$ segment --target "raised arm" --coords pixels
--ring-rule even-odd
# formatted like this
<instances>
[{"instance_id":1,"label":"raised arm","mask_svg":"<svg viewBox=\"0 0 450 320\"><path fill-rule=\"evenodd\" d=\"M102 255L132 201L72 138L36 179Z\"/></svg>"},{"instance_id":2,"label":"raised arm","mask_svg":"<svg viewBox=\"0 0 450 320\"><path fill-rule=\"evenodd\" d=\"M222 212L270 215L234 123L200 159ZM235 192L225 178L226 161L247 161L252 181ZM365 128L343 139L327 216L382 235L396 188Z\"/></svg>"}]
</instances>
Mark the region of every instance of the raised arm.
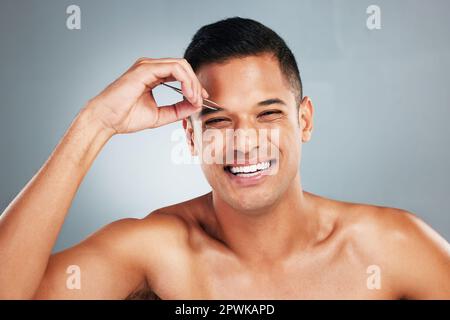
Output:
<instances>
[{"instance_id":1,"label":"raised arm","mask_svg":"<svg viewBox=\"0 0 450 320\"><path fill-rule=\"evenodd\" d=\"M120 270L132 270L135 266L125 261L129 254L114 247L114 257L110 242L104 240L118 234L118 225L112 225L79 245L62 254L51 256L51 252L70 206L78 188L97 155L108 140L115 134L136 132L144 129L156 127L185 118L201 108L202 98L207 97L207 93L202 87L188 63L183 59L139 59L129 70L96 97L89 101L76 117L48 159L42 167L4 211L0 218L0 298L30 298L38 296L38 287L51 296L52 286L60 286L59 275L53 274L56 266L71 264L71 260L78 260L90 270L95 266L104 266L99 269L101 274L92 273L90 277L102 278L96 285L92 283L84 292L89 296L105 297L104 292L110 292L108 297L114 297L124 289L117 284L113 275ZM151 90L161 81L181 81L183 93L188 99L173 105L157 107ZM130 280L131 286L139 279L139 272L137 277Z\"/></svg>"}]
</instances>

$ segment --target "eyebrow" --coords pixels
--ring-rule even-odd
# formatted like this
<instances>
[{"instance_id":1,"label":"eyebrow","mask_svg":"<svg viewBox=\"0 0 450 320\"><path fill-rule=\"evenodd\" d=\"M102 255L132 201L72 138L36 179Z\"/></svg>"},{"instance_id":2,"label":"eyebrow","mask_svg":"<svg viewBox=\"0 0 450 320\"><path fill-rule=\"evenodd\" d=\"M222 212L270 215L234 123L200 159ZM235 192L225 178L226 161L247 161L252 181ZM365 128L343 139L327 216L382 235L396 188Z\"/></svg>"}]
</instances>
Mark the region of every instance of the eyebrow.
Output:
<instances>
[{"instance_id":1,"label":"eyebrow","mask_svg":"<svg viewBox=\"0 0 450 320\"><path fill-rule=\"evenodd\" d=\"M286 105L286 103L282 100L278 98L271 98L259 102L255 105L259 107L262 106L266 106L274 104L279 104ZM204 116L222 111L227 110L224 108L218 107L214 107L218 110L214 110L209 108L203 107L199 114L199 116L200 118Z\"/></svg>"},{"instance_id":2,"label":"eyebrow","mask_svg":"<svg viewBox=\"0 0 450 320\"><path fill-rule=\"evenodd\" d=\"M258 103L257 106L265 106L273 104L279 104L286 105L286 103L282 100L278 98L272 98L270 99L264 100Z\"/></svg>"}]
</instances>

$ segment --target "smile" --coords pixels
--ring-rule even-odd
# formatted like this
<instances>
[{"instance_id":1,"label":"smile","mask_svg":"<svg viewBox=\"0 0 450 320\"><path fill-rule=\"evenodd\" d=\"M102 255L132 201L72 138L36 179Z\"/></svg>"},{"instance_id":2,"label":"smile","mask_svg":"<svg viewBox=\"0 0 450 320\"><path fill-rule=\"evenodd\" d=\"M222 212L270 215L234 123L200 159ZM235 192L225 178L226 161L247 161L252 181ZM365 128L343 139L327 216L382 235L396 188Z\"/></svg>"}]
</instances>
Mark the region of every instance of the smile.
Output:
<instances>
[{"instance_id":1,"label":"smile","mask_svg":"<svg viewBox=\"0 0 450 320\"><path fill-rule=\"evenodd\" d=\"M243 177L250 177L255 176L265 171L268 171L272 165L274 161L275 160L268 160L270 161L265 161L254 164L248 165L228 165L224 167L225 170L232 174L236 176Z\"/></svg>"}]
</instances>

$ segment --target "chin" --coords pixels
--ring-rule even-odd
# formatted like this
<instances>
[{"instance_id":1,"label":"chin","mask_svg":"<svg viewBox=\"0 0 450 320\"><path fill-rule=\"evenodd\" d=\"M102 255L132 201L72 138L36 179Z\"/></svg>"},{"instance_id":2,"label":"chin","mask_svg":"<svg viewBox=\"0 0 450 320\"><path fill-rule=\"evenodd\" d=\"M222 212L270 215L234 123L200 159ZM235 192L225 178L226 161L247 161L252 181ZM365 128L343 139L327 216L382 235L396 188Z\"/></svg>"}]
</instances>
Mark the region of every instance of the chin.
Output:
<instances>
[{"instance_id":1,"label":"chin","mask_svg":"<svg viewBox=\"0 0 450 320\"><path fill-rule=\"evenodd\" d=\"M280 167L277 160L269 160L270 165L265 167L257 167L253 169L259 172L243 174L233 174L228 165L215 167L214 170L204 170L205 176L217 195L234 210L251 214L257 214L264 211L269 208L273 207L287 189L291 180L291 176L295 175L295 172L281 172ZM206 167L203 169L208 169L211 167ZM291 170L295 171L296 167Z\"/></svg>"},{"instance_id":2,"label":"chin","mask_svg":"<svg viewBox=\"0 0 450 320\"><path fill-rule=\"evenodd\" d=\"M270 190L253 190L255 191L247 190L240 190L240 193L229 194L221 195L223 200L228 203L229 206L238 211L252 213L252 212L256 213L265 209L269 208L276 202L278 197L274 188Z\"/></svg>"}]
</instances>

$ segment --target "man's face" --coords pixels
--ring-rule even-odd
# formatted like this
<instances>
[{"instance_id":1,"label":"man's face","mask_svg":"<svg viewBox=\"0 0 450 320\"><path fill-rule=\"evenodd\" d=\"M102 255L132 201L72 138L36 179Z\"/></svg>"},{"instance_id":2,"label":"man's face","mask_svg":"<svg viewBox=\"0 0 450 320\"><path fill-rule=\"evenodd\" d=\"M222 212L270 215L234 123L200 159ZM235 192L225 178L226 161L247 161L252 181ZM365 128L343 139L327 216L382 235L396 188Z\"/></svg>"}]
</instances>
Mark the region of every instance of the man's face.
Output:
<instances>
[{"instance_id":1,"label":"man's face","mask_svg":"<svg viewBox=\"0 0 450 320\"><path fill-rule=\"evenodd\" d=\"M272 205L288 188L298 173L301 154L301 140L306 141L304 131L309 129L310 118L302 119L302 109L309 110L309 116L312 116L312 106L308 98L303 99L300 109L298 108L295 95L281 71L277 60L270 55L262 55L231 59L225 63L204 65L197 72L198 78L210 95L209 99L219 104L223 110L215 111L204 109L192 116L193 123L184 122L193 152L198 155L203 155L202 169L209 183L216 194L233 208L240 211L258 210ZM206 154L213 157L205 161Z\"/></svg>"}]
</instances>

